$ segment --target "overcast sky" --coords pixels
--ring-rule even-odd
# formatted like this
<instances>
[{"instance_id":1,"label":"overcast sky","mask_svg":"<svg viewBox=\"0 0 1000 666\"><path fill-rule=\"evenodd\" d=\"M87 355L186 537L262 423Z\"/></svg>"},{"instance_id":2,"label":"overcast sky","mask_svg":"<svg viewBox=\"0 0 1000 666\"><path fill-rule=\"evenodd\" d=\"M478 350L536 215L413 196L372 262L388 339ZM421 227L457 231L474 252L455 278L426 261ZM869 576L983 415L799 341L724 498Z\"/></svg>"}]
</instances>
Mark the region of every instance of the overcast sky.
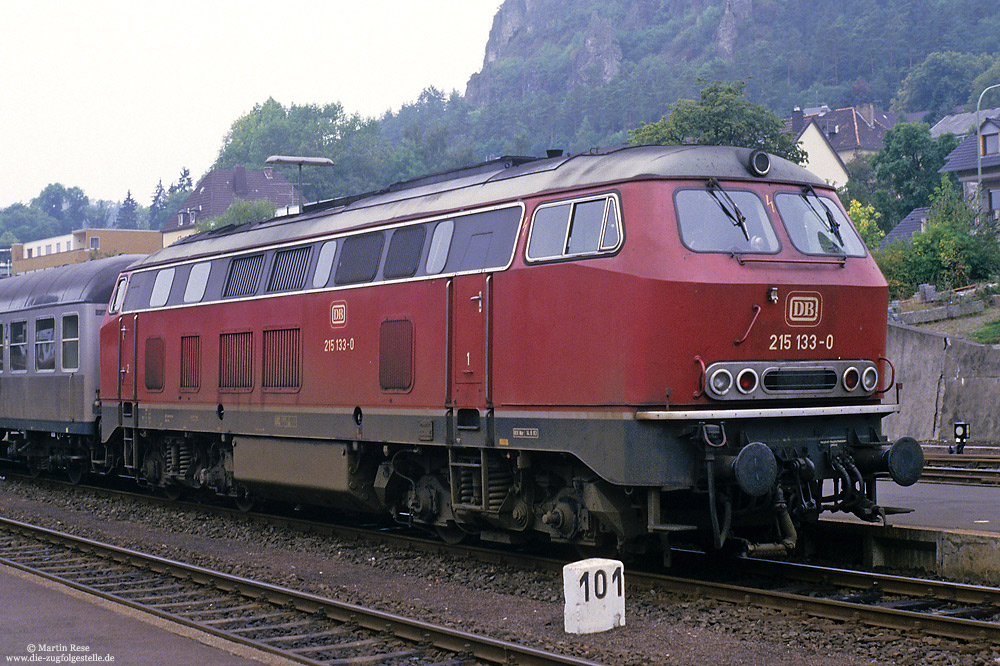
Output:
<instances>
[{"instance_id":1,"label":"overcast sky","mask_svg":"<svg viewBox=\"0 0 1000 666\"><path fill-rule=\"evenodd\" d=\"M148 206L158 180L168 187L186 166L196 180L209 169L232 122L271 96L283 105L340 102L347 112L375 117L415 100L426 86L463 92L470 76L481 68L492 19L503 0L170 0L0 0L0 209L18 201L26 204L51 182L81 188L90 199L123 200L129 190L141 205Z\"/></svg>"}]
</instances>

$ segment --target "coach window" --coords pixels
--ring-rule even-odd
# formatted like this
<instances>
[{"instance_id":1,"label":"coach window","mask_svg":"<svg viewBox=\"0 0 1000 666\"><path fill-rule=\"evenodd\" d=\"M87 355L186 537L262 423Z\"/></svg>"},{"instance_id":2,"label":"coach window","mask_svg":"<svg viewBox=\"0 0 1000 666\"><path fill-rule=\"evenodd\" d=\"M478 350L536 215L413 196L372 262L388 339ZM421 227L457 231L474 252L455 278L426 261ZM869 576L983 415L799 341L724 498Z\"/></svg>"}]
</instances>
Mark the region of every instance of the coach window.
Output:
<instances>
[{"instance_id":1,"label":"coach window","mask_svg":"<svg viewBox=\"0 0 1000 666\"><path fill-rule=\"evenodd\" d=\"M48 317L35 320L34 354L36 371L55 371L55 325L54 318Z\"/></svg>"},{"instance_id":2,"label":"coach window","mask_svg":"<svg viewBox=\"0 0 1000 666\"><path fill-rule=\"evenodd\" d=\"M13 372L26 372L27 368L27 324L24 320L19 322L12 322L10 325L10 367Z\"/></svg>"},{"instance_id":3,"label":"coach window","mask_svg":"<svg viewBox=\"0 0 1000 666\"><path fill-rule=\"evenodd\" d=\"M720 188L716 186L711 188L679 190L675 195L676 214L682 241L686 247L696 252L776 253L781 248L760 198L752 192Z\"/></svg>"},{"instance_id":4,"label":"coach window","mask_svg":"<svg viewBox=\"0 0 1000 666\"><path fill-rule=\"evenodd\" d=\"M200 302L204 296L210 275L211 267L211 262L202 262L192 266L188 278L183 297L184 303Z\"/></svg>"},{"instance_id":5,"label":"coach window","mask_svg":"<svg viewBox=\"0 0 1000 666\"><path fill-rule=\"evenodd\" d=\"M321 288L326 287L330 279L337 248L337 240L331 240L326 242L321 246L313 278L312 285L315 288Z\"/></svg>"},{"instance_id":6,"label":"coach window","mask_svg":"<svg viewBox=\"0 0 1000 666\"><path fill-rule=\"evenodd\" d=\"M774 197L778 210L792 243L800 251L806 254L820 255L827 254L863 257L866 253L865 247L841 209L830 197L817 195L813 190L798 193L779 193Z\"/></svg>"},{"instance_id":7,"label":"coach window","mask_svg":"<svg viewBox=\"0 0 1000 666\"><path fill-rule=\"evenodd\" d=\"M5 324L0 323L0 373L4 372L5 366L4 364L6 352L6 332L7 328Z\"/></svg>"},{"instance_id":8,"label":"coach window","mask_svg":"<svg viewBox=\"0 0 1000 666\"><path fill-rule=\"evenodd\" d=\"M168 299L173 282L175 271L174 267L158 271L154 283L150 298L150 307L160 307L166 304Z\"/></svg>"},{"instance_id":9,"label":"coach window","mask_svg":"<svg viewBox=\"0 0 1000 666\"><path fill-rule=\"evenodd\" d=\"M78 315L74 314L70 314L62 316L62 351L61 366L64 371L79 370L79 326Z\"/></svg>"},{"instance_id":10,"label":"coach window","mask_svg":"<svg viewBox=\"0 0 1000 666\"><path fill-rule=\"evenodd\" d=\"M437 224L433 233L426 264L426 272L429 274L436 274L441 273L446 264L454 229L454 220L446 220Z\"/></svg>"}]
</instances>

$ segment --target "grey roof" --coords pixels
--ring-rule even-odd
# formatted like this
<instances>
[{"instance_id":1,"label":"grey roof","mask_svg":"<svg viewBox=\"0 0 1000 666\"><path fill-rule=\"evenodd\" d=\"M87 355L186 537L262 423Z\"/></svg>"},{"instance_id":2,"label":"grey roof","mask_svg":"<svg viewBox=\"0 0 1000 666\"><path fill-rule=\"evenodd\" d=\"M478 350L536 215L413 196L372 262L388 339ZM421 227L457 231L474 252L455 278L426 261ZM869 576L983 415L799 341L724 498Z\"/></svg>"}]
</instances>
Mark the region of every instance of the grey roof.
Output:
<instances>
[{"instance_id":1,"label":"grey roof","mask_svg":"<svg viewBox=\"0 0 1000 666\"><path fill-rule=\"evenodd\" d=\"M602 187L645 178L679 178L733 180L760 180L749 174L746 165L752 150L743 148L686 145L682 146L643 146L622 148L603 153L593 153L527 161L521 158L504 158L466 170L458 170L444 177L427 177L410 184L399 184L378 192L333 202L329 208L318 205L306 209L303 215L208 231L179 241L139 262L136 267L183 260L364 227L395 220L404 220L484 206L543 193L554 193L586 187ZM782 158L772 156L768 180L827 187L823 181L807 170Z\"/></svg>"},{"instance_id":2,"label":"grey roof","mask_svg":"<svg viewBox=\"0 0 1000 666\"><path fill-rule=\"evenodd\" d=\"M908 246L913 235L922 231L931 208L927 207L915 208L880 241L880 248L884 250L899 240L903 240Z\"/></svg>"},{"instance_id":3,"label":"grey roof","mask_svg":"<svg viewBox=\"0 0 1000 666\"><path fill-rule=\"evenodd\" d=\"M117 277L121 272L144 255L120 255L112 257L30 272L0 280L0 311L9 312L50 304L90 303L108 304Z\"/></svg>"},{"instance_id":4,"label":"grey roof","mask_svg":"<svg viewBox=\"0 0 1000 666\"><path fill-rule=\"evenodd\" d=\"M974 133L969 135L947 156L945 165L939 171L948 172L977 171L977 156L979 152L978 143L978 135ZM985 169L1000 166L1000 153L981 156L981 167ZM988 121L1000 125L1000 117L986 118L980 122Z\"/></svg>"},{"instance_id":5,"label":"grey roof","mask_svg":"<svg viewBox=\"0 0 1000 666\"><path fill-rule=\"evenodd\" d=\"M946 115L931 128L931 136L935 139L946 133L951 133L958 137L964 137L975 131L976 115L976 111ZM979 113L980 123L984 118L1000 117L1000 108L994 108L992 109L981 109Z\"/></svg>"}]
</instances>

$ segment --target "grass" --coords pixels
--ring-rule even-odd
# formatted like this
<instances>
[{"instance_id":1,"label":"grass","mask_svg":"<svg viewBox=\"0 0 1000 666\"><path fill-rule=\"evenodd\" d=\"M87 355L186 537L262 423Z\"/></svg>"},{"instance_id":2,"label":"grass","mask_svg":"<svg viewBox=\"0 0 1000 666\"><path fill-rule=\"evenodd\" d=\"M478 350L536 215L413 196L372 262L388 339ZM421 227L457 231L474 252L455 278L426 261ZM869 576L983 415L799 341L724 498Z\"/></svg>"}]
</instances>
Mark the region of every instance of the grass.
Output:
<instances>
[{"instance_id":1,"label":"grass","mask_svg":"<svg viewBox=\"0 0 1000 666\"><path fill-rule=\"evenodd\" d=\"M987 322L978 329L970 333L969 337L975 341L984 344L996 344L1000 343L1000 317L991 321Z\"/></svg>"}]
</instances>

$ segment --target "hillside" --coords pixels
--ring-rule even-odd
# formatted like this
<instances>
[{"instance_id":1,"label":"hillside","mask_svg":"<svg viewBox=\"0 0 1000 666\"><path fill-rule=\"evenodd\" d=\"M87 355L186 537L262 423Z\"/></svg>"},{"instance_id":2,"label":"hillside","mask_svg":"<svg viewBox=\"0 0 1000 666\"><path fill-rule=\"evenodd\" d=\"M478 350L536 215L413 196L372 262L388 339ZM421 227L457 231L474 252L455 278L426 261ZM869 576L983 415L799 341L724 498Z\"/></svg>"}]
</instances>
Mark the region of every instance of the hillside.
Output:
<instances>
[{"instance_id":1,"label":"hillside","mask_svg":"<svg viewBox=\"0 0 1000 666\"><path fill-rule=\"evenodd\" d=\"M571 148L622 137L624 130L659 119L676 99L697 97L699 78L724 81L749 78L749 98L787 117L794 107L825 103L833 108L867 102L889 109L907 74L933 51L995 56L1000 52L1000 4L965 0L887 0L880 3L846 0L807 3L793 0L506 0L496 15L485 51L483 68L468 83L464 101L488 116L501 116L539 134L538 145L564 141Z\"/></svg>"}]
</instances>

